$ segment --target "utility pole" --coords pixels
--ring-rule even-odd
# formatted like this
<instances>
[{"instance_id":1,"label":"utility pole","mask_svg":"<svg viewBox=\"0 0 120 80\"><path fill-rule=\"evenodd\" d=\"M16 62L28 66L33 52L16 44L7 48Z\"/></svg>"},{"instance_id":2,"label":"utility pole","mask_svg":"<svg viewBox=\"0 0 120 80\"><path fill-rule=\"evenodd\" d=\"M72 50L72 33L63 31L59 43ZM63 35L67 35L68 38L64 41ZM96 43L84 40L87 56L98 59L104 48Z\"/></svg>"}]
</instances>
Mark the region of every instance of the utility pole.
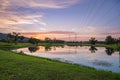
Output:
<instances>
[{"instance_id":1,"label":"utility pole","mask_svg":"<svg viewBox=\"0 0 120 80\"><path fill-rule=\"evenodd\" d=\"M75 42L77 42L77 33L75 33Z\"/></svg>"},{"instance_id":2,"label":"utility pole","mask_svg":"<svg viewBox=\"0 0 120 80\"><path fill-rule=\"evenodd\" d=\"M69 43L70 41L70 33L69 35L68 39L69 37Z\"/></svg>"}]
</instances>

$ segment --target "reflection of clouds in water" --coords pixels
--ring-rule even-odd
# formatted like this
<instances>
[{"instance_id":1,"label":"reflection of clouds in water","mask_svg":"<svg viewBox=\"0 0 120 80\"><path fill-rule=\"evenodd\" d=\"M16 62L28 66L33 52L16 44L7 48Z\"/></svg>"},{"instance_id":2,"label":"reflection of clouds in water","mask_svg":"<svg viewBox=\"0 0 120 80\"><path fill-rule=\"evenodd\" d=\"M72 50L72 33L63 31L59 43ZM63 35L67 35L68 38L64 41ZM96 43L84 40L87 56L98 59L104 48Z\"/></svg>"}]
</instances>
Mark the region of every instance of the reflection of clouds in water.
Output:
<instances>
[{"instance_id":1,"label":"reflection of clouds in water","mask_svg":"<svg viewBox=\"0 0 120 80\"><path fill-rule=\"evenodd\" d=\"M52 48L51 51L45 51L45 47L43 46L39 46L39 50L38 51L34 53L30 53L28 49L29 48L21 48L16 50L20 52L21 50L26 54L36 56L47 58L63 62L75 64L88 66L93 67L97 69L99 69L111 71L116 72L120 72L119 63L119 52L114 52L114 54L110 55L110 56L106 54L105 50L106 50L105 48L97 47L98 51L97 50L95 54L92 54L89 50L90 47L86 46L88 47L84 46L86 47L77 47L77 55L75 52L76 47L74 47L64 46L64 48L58 47L57 46L55 51L54 48L55 47L50 47ZM33 50L34 52L34 48L32 48ZM108 52L110 51L111 52L109 49Z\"/></svg>"},{"instance_id":2,"label":"reflection of clouds in water","mask_svg":"<svg viewBox=\"0 0 120 80\"><path fill-rule=\"evenodd\" d=\"M53 58L53 60L56 60L68 63L72 63L73 65L73 62L71 61L60 58Z\"/></svg>"},{"instance_id":3,"label":"reflection of clouds in water","mask_svg":"<svg viewBox=\"0 0 120 80\"><path fill-rule=\"evenodd\" d=\"M102 66L107 67L113 66L112 65L112 64L106 61L98 60L96 60L92 62L94 65Z\"/></svg>"}]
</instances>

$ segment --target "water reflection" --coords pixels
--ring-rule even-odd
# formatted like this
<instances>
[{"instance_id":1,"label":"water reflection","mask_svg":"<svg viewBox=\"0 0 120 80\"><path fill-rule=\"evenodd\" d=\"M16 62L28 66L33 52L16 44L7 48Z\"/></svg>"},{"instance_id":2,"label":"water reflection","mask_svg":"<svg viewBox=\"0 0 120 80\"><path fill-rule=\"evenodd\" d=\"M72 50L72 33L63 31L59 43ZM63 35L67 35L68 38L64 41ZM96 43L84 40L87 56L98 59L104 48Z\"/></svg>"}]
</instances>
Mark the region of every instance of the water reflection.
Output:
<instances>
[{"instance_id":1,"label":"water reflection","mask_svg":"<svg viewBox=\"0 0 120 80\"><path fill-rule=\"evenodd\" d=\"M49 45L45 46L42 47L44 47L44 51L49 51L47 52L54 50L52 51L56 51L56 48L64 48L64 44L63 46L56 46ZM30 52L32 53L37 51L41 48L38 46L32 46L34 47L30 47L28 48L29 52ZM110 56L115 52L114 49L110 48L106 48L105 50L106 54ZM96 53L96 52L98 49L94 46L90 46L89 51L92 53ZM71 49L72 49L74 47L75 51L75 53L77 53L77 49L79 49L78 46L73 46L72 47L72 48L70 47L72 46L68 46L69 52L70 53L71 53ZM120 50L119 49L118 48L117 52L118 50L120 55Z\"/></svg>"},{"instance_id":2,"label":"water reflection","mask_svg":"<svg viewBox=\"0 0 120 80\"><path fill-rule=\"evenodd\" d=\"M45 46L37 46L26 48L22 48L17 50L19 51L23 51L26 54L30 55L43 57L52 59L56 59L61 61L73 63L78 64L80 64L96 68L97 69L102 69L116 72L120 72L120 49L117 50L119 51L114 51L114 49L101 47L89 46L65 46L67 45L63 46L56 46L49 45ZM91 54L91 53L95 53L96 54ZM34 55L33 53L34 51Z\"/></svg>"},{"instance_id":3,"label":"water reflection","mask_svg":"<svg viewBox=\"0 0 120 80\"><path fill-rule=\"evenodd\" d=\"M48 52L54 50L52 51L56 51L56 48L60 48L58 47L63 48L65 47L63 46L56 46L48 45L44 45L46 46L41 46L45 49L43 50ZM29 52L31 52L32 53L37 51L41 49L40 48L39 46L31 46L33 47L28 47Z\"/></svg>"},{"instance_id":4,"label":"water reflection","mask_svg":"<svg viewBox=\"0 0 120 80\"><path fill-rule=\"evenodd\" d=\"M120 45L117 49L117 50L119 53L119 69L120 67Z\"/></svg>"},{"instance_id":5,"label":"water reflection","mask_svg":"<svg viewBox=\"0 0 120 80\"><path fill-rule=\"evenodd\" d=\"M45 47L45 51L51 51L52 47L53 46L48 45L47 46L43 46Z\"/></svg>"},{"instance_id":6,"label":"water reflection","mask_svg":"<svg viewBox=\"0 0 120 80\"><path fill-rule=\"evenodd\" d=\"M35 47L29 47L28 49L31 53L35 52L39 50L39 47L37 46L33 46Z\"/></svg>"},{"instance_id":7,"label":"water reflection","mask_svg":"<svg viewBox=\"0 0 120 80\"><path fill-rule=\"evenodd\" d=\"M94 46L92 46L88 49L92 52L90 53L95 53L97 50L98 49Z\"/></svg>"},{"instance_id":8,"label":"water reflection","mask_svg":"<svg viewBox=\"0 0 120 80\"><path fill-rule=\"evenodd\" d=\"M95 65L108 67L112 66L112 64L106 61L100 60L96 60L92 63Z\"/></svg>"},{"instance_id":9,"label":"water reflection","mask_svg":"<svg viewBox=\"0 0 120 80\"><path fill-rule=\"evenodd\" d=\"M106 52L108 56L109 54L109 56L113 54L115 52L114 49L110 48L106 48L105 52Z\"/></svg>"}]
</instances>

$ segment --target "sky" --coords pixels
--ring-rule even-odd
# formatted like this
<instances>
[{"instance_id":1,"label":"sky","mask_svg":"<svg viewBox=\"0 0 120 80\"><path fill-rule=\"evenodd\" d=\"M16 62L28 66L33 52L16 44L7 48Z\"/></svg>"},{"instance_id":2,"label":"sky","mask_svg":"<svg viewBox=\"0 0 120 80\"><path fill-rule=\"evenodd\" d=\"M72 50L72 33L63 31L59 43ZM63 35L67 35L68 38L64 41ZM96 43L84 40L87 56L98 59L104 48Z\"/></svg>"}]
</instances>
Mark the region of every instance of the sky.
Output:
<instances>
[{"instance_id":1,"label":"sky","mask_svg":"<svg viewBox=\"0 0 120 80\"><path fill-rule=\"evenodd\" d=\"M27 37L34 37L40 39L44 39L45 37L49 37L53 39L55 38L57 39L68 40L75 41L73 40L82 41L86 41L90 39L92 37L94 37L99 40L104 40L106 36L111 35L114 37L120 37L120 0L0 0L0 33L3 33L20 32L22 36L23 35Z\"/></svg>"}]
</instances>

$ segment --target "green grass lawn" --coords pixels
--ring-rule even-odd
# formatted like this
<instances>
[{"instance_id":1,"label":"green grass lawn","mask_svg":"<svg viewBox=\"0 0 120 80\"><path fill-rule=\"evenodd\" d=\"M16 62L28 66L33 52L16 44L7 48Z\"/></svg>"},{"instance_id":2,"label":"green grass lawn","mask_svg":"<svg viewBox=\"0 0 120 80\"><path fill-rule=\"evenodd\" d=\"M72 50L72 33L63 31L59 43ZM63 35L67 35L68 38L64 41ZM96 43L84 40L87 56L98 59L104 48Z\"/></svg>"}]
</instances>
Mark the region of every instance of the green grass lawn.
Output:
<instances>
[{"instance_id":1,"label":"green grass lawn","mask_svg":"<svg viewBox=\"0 0 120 80\"><path fill-rule=\"evenodd\" d=\"M17 54L17 53L5 50L0 50L0 80L120 80L120 73L115 73L104 71L98 70L100 71L90 68L89 68L82 66L71 64L61 62L53 60L42 58L35 57L22 54ZM14 48L22 47L31 46L31 44L22 44L14 45L14 44L10 46L17 46ZM2 45L6 45L4 43L0 43L0 47Z\"/></svg>"},{"instance_id":2,"label":"green grass lawn","mask_svg":"<svg viewBox=\"0 0 120 80\"><path fill-rule=\"evenodd\" d=\"M29 43L18 43L20 44L8 43L0 42L0 49L5 50L17 49L18 48L31 46L33 45Z\"/></svg>"}]
</instances>

